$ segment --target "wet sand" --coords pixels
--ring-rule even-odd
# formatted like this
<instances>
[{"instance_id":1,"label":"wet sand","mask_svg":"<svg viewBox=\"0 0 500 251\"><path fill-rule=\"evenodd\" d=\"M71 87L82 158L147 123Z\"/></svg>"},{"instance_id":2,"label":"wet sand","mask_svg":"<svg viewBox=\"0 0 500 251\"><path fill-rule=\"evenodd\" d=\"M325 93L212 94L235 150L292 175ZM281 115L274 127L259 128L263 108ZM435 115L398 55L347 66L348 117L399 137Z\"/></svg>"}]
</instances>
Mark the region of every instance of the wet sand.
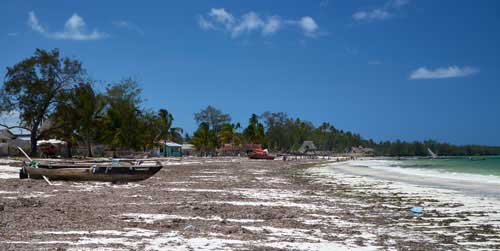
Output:
<instances>
[{"instance_id":1,"label":"wet sand","mask_svg":"<svg viewBox=\"0 0 500 251\"><path fill-rule=\"evenodd\" d=\"M337 165L335 169L336 172L340 172L357 176L370 177L374 179L406 183L425 187L447 189L458 191L473 196L491 197L500 199L500 183L495 183L486 181L481 182L462 179L438 177L434 177L429 175L422 176L383 169L374 169L362 165L369 165L374 160L367 160L365 164L362 159L361 161L356 161L349 164Z\"/></svg>"},{"instance_id":2,"label":"wet sand","mask_svg":"<svg viewBox=\"0 0 500 251\"><path fill-rule=\"evenodd\" d=\"M390 187L378 187L368 181L359 182L351 176L340 174L331 176L331 172L324 173L324 161L314 160L290 161L253 161L245 159L193 159L168 163L158 174L143 182L118 185L88 182L55 182L53 187L40 180L20 180L12 178L0 179L0 250L256 250L434 250L438 249L455 250L480 248L491 249L500 248L499 231L494 225L472 222L466 227L454 225L459 218L463 220L486 212L443 212L432 209L427 210L423 216L415 216L408 211L410 205L426 203L442 203L431 197L407 197ZM427 231L435 227L440 231ZM373 186L368 188L362 184Z\"/></svg>"}]
</instances>

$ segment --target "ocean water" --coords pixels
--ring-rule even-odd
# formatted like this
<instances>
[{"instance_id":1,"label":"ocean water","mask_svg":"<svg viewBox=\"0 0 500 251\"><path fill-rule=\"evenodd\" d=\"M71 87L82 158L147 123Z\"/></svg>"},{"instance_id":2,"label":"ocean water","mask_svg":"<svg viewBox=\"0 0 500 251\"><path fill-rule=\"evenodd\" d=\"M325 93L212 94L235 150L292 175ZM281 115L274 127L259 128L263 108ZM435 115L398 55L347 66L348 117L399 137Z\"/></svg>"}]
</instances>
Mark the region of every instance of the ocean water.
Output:
<instances>
[{"instance_id":1,"label":"ocean water","mask_svg":"<svg viewBox=\"0 0 500 251\"><path fill-rule=\"evenodd\" d=\"M478 184L493 184L500 185L500 156L489 156L487 157L455 157L435 159L418 159L384 160L362 160L352 162L348 165L360 167L364 167L381 172L387 172L395 174L409 175L418 179L434 178L470 182Z\"/></svg>"},{"instance_id":2,"label":"ocean water","mask_svg":"<svg viewBox=\"0 0 500 251\"><path fill-rule=\"evenodd\" d=\"M458 173L491 176L500 176L500 156L475 156L473 157L454 157L438 159L408 159L399 161L395 166L401 168L415 168L424 171L434 171L457 174Z\"/></svg>"},{"instance_id":3,"label":"ocean water","mask_svg":"<svg viewBox=\"0 0 500 251\"><path fill-rule=\"evenodd\" d=\"M464 194L494 197L500 199L500 156L493 156L478 159L460 158L426 159L360 159L344 162L333 163L324 167L327 172L335 173L338 172L359 176L364 176L382 180L400 182L425 187L450 189L463 192Z\"/></svg>"}]
</instances>

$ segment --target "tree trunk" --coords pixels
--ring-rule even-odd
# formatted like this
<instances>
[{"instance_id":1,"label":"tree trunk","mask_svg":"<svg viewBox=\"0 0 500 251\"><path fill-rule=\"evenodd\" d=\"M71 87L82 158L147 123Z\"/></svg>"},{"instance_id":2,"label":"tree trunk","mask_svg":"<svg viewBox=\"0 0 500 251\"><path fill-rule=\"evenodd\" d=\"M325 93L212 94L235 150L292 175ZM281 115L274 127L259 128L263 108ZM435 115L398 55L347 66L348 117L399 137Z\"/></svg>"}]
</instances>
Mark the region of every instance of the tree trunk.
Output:
<instances>
[{"instance_id":1,"label":"tree trunk","mask_svg":"<svg viewBox=\"0 0 500 251\"><path fill-rule=\"evenodd\" d=\"M67 152L67 156L68 158L72 158L72 144L71 142L67 142L67 146L66 148Z\"/></svg>"},{"instance_id":2,"label":"tree trunk","mask_svg":"<svg viewBox=\"0 0 500 251\"><path fill-rule=\"evenodd\" d=\"M90 141L87 141L88 156L89 157L93 157L92 148L92 143L91 145Z\"/></svg>"},{"instance_id":3,"label":"tree trunk","mask_svg":"<svg viewBox=\"0 0 500 251\"><path fill-rule=\"evenodd\" d=\"M37 154L37 135L36 130L31 132L30 141L31 139L31 157L38 157Z\"/></svg>"}]
</instances>

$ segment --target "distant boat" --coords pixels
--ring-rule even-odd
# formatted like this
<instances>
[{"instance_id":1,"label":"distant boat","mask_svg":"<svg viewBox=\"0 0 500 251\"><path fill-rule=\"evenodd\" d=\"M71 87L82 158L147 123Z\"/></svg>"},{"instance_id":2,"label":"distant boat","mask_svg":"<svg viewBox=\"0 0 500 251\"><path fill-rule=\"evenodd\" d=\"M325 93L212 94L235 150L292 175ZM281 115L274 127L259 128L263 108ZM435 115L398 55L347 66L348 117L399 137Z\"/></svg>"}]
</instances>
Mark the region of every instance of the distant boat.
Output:
<instances>
[{"instance_id":1,"label":"distant boat","mask_svg":"<svg viewBox=\"0 0 500 251\"><path fill-rule=\"evenodd\" d=\"M469 160L474 161L479 161L486 160L486 158L484 157L479 157L473 158L475 157L469 157Z\"/></svg>"},{"instance_id":2,"label":"distant boat","mask_svg":"<svg viewBox=\"0 0 500 251\"><path fill-rule=\"evenodd\" d=\"M432 159L434 159L438 157L438 155L433 152L430 148L427 148L428 153L430 154Z\"/></svg>"},{"instance_id":3,"label":"distant boat","mask_svg":"<svg viewBox=\"0 0 500 251\"><path fill-rule=\"evenodd\" d=\"M254 151L247 156L251 159L259 159L274 160L275 158L274 156L268 155L268 152L266 148L265 150L259 149L254 149Z\"/></svg>"}]
</instances>

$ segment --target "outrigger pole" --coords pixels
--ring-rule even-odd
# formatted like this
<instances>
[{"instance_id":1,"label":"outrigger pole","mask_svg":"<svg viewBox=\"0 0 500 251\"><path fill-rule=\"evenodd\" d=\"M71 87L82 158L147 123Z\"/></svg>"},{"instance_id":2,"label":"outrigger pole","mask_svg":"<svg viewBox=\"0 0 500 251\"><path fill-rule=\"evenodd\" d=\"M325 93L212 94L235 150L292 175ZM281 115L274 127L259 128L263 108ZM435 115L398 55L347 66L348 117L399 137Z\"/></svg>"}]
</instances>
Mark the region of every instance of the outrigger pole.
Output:
<instances>
[{"instance_id":1,"label":"outrigger pole","mask_svg":"<svg viewBox=\"0 0 500 251\"><path fill-rule=\"evenodd\" d=\"M27 154L23 149L18 146L17 145L18 150L32 163L33 163L33 161ZM45 181L50 185L53 185L50 181L46 176L42 176ZM37 164L36 167L38 168Z\"/></svg>"}]
</instances>

